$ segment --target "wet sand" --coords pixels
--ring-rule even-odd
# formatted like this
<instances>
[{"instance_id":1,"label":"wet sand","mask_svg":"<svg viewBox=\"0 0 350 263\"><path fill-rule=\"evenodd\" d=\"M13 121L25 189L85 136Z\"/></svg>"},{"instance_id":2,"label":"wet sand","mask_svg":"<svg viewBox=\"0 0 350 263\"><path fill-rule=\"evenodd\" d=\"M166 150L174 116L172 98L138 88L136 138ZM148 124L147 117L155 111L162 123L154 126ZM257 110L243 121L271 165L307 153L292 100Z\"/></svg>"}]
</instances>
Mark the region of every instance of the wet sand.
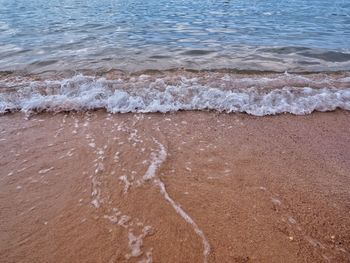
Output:
<instances>
[{"instance_id":1,"label":"wet sand","mask_svg":"<svg viewBox=\"0 0 350 263\"><path fill-rule=\"evenodd\" d=\"M26 119L21 112L0 116L0 262L258 262L350 262L350 112L339 111L302 116L284 115L269 117L256 117L243 114L220 114L213 112L179 112L172 114L109 114L103 111L83 113L38 114Z\"/></svg>"}]
</instances>

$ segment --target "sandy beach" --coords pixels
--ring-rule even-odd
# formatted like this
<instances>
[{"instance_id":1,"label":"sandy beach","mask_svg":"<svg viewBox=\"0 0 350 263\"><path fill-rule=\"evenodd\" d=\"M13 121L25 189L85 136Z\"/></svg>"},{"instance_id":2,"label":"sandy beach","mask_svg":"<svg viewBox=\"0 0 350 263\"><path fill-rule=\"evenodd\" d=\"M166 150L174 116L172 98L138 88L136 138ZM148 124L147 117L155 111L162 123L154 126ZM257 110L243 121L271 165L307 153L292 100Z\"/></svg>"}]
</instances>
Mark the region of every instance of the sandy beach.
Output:
<instances>
[{"instance_id":1,"label":"sandy beach","mask_svg":"<svg viewBox=\"0 0 350 263\"><path fill-rule=\"evenodd\" d=\"M304 263L350 263L350 0L293 1L253 0L180 1L176 0L76 1L28 1L0 0L0 263Z\"/></svg>"},{"instance_id":2,"label":"sandy beach","mask_svg":"<svg viewBox=\"0 0 350 263\"><path fill-rule=\"evenodd\" d=\"M285 115L256 117L245 114L221 114L213 112L181 112L165 114L109 114L102 110L80 113L42 113L27 117L21 113L6 114L0 117L0 262L346 262L350 261L350 112L340 110L303 116Z\"/></svg>"}]
</instances>

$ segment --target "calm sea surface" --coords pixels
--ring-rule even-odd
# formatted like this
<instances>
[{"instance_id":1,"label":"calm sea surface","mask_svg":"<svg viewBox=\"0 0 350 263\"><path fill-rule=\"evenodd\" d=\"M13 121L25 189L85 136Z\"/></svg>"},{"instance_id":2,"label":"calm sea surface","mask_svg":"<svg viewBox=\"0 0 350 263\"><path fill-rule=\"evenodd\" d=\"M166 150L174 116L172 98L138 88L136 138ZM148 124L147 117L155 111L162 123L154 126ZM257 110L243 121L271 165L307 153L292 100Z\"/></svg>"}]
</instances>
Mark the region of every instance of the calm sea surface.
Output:
<instances>
[{"instance_id":1,"label":"calm sea surface","mask_svg":"<svg viewBox=\"0 0 350 263\"><path fill-rule=\"evenodd\" d=\"M97 0L72 0L68 1L44 0L0 0L0 70L25 70L31 72L90 69L95 70L121 69L131 71L150 69L185 68L196 69L215 69L224 68L250 70L295 71L333 71L350 69L350 0L294 0L286 1L264 0L218 0L214 1L198 0Z\"/></svg>"}]
</instances>

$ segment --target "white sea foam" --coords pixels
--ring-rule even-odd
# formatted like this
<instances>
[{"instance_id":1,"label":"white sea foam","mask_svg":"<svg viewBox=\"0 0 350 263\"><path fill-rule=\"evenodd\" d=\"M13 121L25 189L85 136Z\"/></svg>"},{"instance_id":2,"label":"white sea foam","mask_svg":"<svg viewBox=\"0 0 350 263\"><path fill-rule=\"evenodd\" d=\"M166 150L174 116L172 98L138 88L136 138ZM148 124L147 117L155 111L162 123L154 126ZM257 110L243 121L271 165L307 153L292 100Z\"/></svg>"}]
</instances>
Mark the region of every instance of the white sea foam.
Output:
<instances>
[{"instance_id":1,"label":"white sea foam","mask_svg":"<svg viewBox=\"0 0 350 263\"><path fill-rule=\"evenodd\" d=\"M132 184L128 179L127 175L124 175L119 177L120 181L124 183L124 189L123 191L125 195L127 193L129 189Z\"/></svg>"},{"instance_id":2,"label":"white sea foam","mask_svg":"<svg viewBox=\"0 0 350 263\"><path fill-rule=\"evenodd\" d=\"M125 257L129 258L132 257L137 257L143 254L142 250L143 240L150 232L151 231L151 227L149 226L145 226L142 231L142 234L135 236L133 232L131 231L129 231L128 236L129 242L129 246L131 250L131 254L129 254ZM148 259L150 255L147 255L147 257Z\"/></svg>"},{"instance_id":3,"label":"white sea foam","mask_svg":"<svg viewBox=\"0 0 350 263\"><path fill-rule=\"evenodd\" d=\"M150 165L149 165L147 170L143 177L144 180L146 181L154 178L156 174L156 171L162 163L166 160L167 154L165 147L160 143L156 140L154 140L158 145L160 148L159 152L157 153L152 153L151 158L152 159Z\"/></svg>"},{"instance_id":4,"label":"white sea foam","mask_svg":"<svg viewBox=\"0 0 350 263\"><path fill-rule=\"evenodd\" d=\"M210 252L210 247L209 243L202 230L198 226L194 220L182 209L180 205L177 204L170 196L166 190L165 184L161 180L160 178L156 176L156 172L162 164L163 164L167 157L167 152L165 147L157 140L153 138L154 142L160 147L158 153L153 153L151 162L148 169L142 179L146 181L152 179L154 183L160 188L160 191L166 201L170 203L170 204L174 209L187 223L191 225L196 234L201 238L203 246L203 250L204 262L206 263Z\"/></svg>"},{"instance_id":5,"label":"white sea foam","mask_svg":"<svg viewBox=\"0 0 350 263\"><path fill-rule=\"evenodd\" d=\"M204 262L206 263L208 257L210 253L210 246L208 241L203 232L198 226L192 218L182 209L180 205L179 205L171 198L166 190L164 183L158 179L157 178L156 183L160 188L160 190L164 197L172 206L179 215L188 223L192 226L195 232L202 240L203 248Z\"/></svg>"},{"instance_id":6,"label":"white sea foam","mask_svg":"<svg viewBox=\"0 0 350 263\"><path fill-rule=\"evenodd\" d=\"M256 77L235 79L229 76L205 81L195 78L181 78L181 81L173 82L158 78L147 80L141 76L135 79L115 80L107 80L103 78L96 78L80 75L68 79L52 81L30 81L25 79L19 80L1 80L0 84L10 90L0 94L0 113L19 110L24 112L41 111L57 112L74 110L81 111L93 109L104 108L111 113L142 112L170 112L182 110L214 110L222 112L242 112L259 116L270 115L282 113L303 114L308 114L314 111L331 111L337 108L350 110L350 82L347 77L337 80L333 80L326 77L316 80L303 76L285 75L277 77Z\"/></svg>"},{"instance_id":7,"label":"white sea foam","mask_svg":"<svg viewBox=\"0 0 350 263\"><path fill-rule=\"evenodd\" d=\"M38 173L40 174L44 174L54 169L54 167L50 167L50 168L40 170Z\"/></svg>"},{"instance_id":8,"label":"white sea foam","mask_svg":"<svg viewBox=\"0 0 350 263\"><path fill-rule=\"evenodd\" d=\"M93 175L92 178L92 191L91 193L92 199L91 203L96 207L94 208L99 208L101 204L103 201L101 195L101 191L100 187L101 183L98 179L97 175L96 177L96 174L99 170L96 169L94 177Z\"/></svg>"}]
</instances>

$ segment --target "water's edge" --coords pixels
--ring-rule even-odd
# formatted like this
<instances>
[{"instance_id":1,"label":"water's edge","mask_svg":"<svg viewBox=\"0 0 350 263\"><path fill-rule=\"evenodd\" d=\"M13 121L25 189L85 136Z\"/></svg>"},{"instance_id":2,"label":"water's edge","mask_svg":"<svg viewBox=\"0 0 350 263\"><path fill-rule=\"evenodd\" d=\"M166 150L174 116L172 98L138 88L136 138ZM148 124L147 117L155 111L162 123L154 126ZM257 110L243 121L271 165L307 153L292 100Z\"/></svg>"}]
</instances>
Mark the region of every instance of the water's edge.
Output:
<instances>
[{"instance_id":1,"label":"water's edge","mask_svg":"<svg viewBox=\"0 0 350 263\"><path fill-rule=\"evenodd\" d=\"M111 113L117 113L138 112L142 113L155 112L172 112L184 110L212 110L229 113L240 112L258 116L273 115L283 113L290 113L298 115L309 114L315 111L331 111L337 109L350 110L350 72L309 74L271 73L231 73L223 71L199 71L195 72L187 71L158 71L139 74L128 74L118 71L113 71L96 76L79 74L68 77L51 77L35 75L25 76L6 74L0 77L0 114L18 111L27 113L38 112L82 111L98 109L105 109Z\"/></svg>"}]
</instances>

